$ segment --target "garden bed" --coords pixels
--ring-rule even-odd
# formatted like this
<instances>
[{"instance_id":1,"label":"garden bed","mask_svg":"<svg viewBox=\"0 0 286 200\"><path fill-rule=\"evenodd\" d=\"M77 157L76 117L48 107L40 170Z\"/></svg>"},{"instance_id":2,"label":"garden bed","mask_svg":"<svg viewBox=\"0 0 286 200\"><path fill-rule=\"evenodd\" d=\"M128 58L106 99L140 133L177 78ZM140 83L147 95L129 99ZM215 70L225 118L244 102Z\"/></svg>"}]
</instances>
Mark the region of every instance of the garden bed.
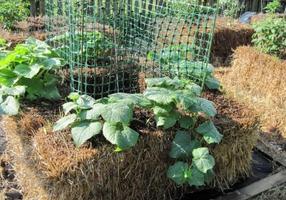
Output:
<instances>
[{"instance_id":1,"label":"garden bed","mask_svg":"<svg viewBox=\"0 0 286 200\"><path fill-rule=\"evenodd\" d=\"M69 134L64 133L56 134L51 132L48 124L56 120L59 114L59 104L47 105L42 107L29 105L25 108L21 118L17 122L11 118L7 118L3 121L8 140L7 152L13 161L19 182L23 189L24 199L90 199L94 198L99 199L167 199L176 196L182 191L195 191L194 188L184 188L180 190L166 177L166 171L170 160L167 153L173 134L164 134L159 130L155 130L152 119L147 126L137 122L132 124L133 128L140 132L142 138L136 146L129 151L122 153L115 153L112 146L102 141L96 144L95 148L90 147L95 144L91 143L77 150L72 143ZM204 95L217 104L218 114L215 120L215 124L224 136L222 144L210 147L216 160L216 177L209 187L223 189L228 188L239 179L249 175L252 150L256 140L257 122L249 117L253 113L248 109L244 108L232 101L225 99L221 94L208 92ZM136 111L137 119L144 121L148 113ZM39 129L44 123L45 129Z\"/></svg>"}]
</instances>

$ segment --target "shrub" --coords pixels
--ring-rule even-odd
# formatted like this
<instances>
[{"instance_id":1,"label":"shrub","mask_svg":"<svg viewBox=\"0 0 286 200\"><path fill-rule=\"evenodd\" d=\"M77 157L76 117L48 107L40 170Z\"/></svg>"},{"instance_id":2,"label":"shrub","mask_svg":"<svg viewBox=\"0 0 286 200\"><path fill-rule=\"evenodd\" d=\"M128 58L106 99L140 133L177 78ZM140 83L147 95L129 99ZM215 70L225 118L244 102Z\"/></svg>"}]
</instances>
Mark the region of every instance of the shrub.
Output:
<instances>
[{"instance_id":1,"label":"shrub","mask_svg":"<svg viewBox=\"0 0 286 200\"><path fill-rule=\"evenodd\" d=\"M277 10L281 7L281 3L280 0L275 0L272 2L268 3L264 9L267 13L271 13L273 14L277 11L279 11Z\"/></svg>"},{"instance_id":2,"label":"shrub","mask_svg":"<svg viewBox=\"0 0 286 200\"><path fill-rule=\"evenodd\" d=\"M253 40L252 40L255 46L261 50L262 52L274 55L279 57L283 57L285 53L286 45L286 22L285 18L281 18L277 17L271 15L264 20L262 20L258 22L253 25L255 32L253 36Z\"/></svg>"},{"instance_id":3,"label":"shrub","mask_svg":"<svg viewBox=\"0 0 286 200\"><path fill-rule=\"evenodd\" d=\"M26 2L27 1L19 0L0 0L0 24L2 24L5 29L12 29L15 22L23 20L28 16L29 12L28 5Z\"/></svg>"}]
</instances>

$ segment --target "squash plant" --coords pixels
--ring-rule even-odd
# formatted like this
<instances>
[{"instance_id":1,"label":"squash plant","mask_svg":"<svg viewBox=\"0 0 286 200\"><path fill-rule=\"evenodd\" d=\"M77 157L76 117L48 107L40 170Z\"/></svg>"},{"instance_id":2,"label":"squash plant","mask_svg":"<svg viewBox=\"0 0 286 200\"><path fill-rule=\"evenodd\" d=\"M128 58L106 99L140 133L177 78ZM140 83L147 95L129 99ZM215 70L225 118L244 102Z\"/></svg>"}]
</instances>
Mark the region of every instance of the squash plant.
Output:
<instances>
[{"instance_id":1,"label":"squash plant","mask_svg":"<svg viewBox=\"0 0 286 200\"><path fill-rule=\"evenodd\" d=\"M6 97L6 101L1 103L2 114L13 115L18 114L19 104L18 100L20 96L23 96L29 100L34 100L38 98L42 98L51 100L55 100L61 97L57 88L58 78L54 72L63 64L61 59L57 55L56 53L52 51L50 47L45 43L29 37L24 44L19 44L11 51L5 52L5 56L0 57L0 96ZM4 109L8 104L13 113L6 109Z\"/></svg>"},{"instance_id":2,"label":"squash plant","mask_svg":"<svg viewBox=\"0 0 286 200\"><path fill-rule=\"evenodd\" d=\"M192 60L192 56L195 55L194 48L188 45L184 45L172 45L162 49L158 52L150 51L147 56L148 60L152 60L160 66L160 70L164 73L170 74L173 76L178 76L189 79L195 81L200 84L204 83L207 88L212 89L219 89L220 85L219 81L213 75L214 71L214 67L210 64L206 64L200 61L196 61Z\"/></svg>"},{"instance_id":3,"label":"squash plant","mask_svg":"<svg viewBox=\"0 0 286 200\"><path fill-rule=\"evenodd\" d=\"M183 80L176 78L167 78L158 78L146 79L147 88L143 94L137 94L115 93L106 98L96 100L89 96L72 93L68 97L71 101L64 104L63 108L65 115L55 123L53 131L59 131L70 127L73 140L76 146L79 147L94 136L101 134L111 143L117 146L116 151L128 150L135 145L139 138L139 133L130 128L130 124L133 119L134 108L146 109L153 112L156 120L157 127L166 130L171 129L176 132L169 155L172 158L176 160L175 164L168 168L167 176L179 185L187 183L192 186L202 186L209 180L213 174L212 170L215 164L214 158L210 154L206 144L220 143L222 136L217 130L211 119L216 114L216 110L212 102L200 97L202 88L189 80Z\"/></svg>"}]
</instances>

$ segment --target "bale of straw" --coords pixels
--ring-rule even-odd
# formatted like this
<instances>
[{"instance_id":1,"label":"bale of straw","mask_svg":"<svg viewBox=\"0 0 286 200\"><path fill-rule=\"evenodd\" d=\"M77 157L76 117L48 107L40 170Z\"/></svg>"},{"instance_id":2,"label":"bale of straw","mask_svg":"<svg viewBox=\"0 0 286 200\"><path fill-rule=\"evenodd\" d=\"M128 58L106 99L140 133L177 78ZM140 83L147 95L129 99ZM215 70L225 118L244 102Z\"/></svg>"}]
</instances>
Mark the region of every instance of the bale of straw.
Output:
<instances>
[{"instance_id":1,"label":"bale of straw","mask_svg":"<svg viewBox=\"0 0 286 200\"><path fill-rule=\"evenodd\" d=\"M221 17L217 19L216 24L211 52L211 61L214 65L215 66L225 66L230 64L231 56L236 48L243 45L250 45L251 43L253 33L254 35L254 30L249 25L243 24L236 20L231 20L227 18L223 17Z\"/></svg>"},{"instance_id":2,"label":"bale of straw","mask_svg":"<svg viewBox=\"0 0 286 200\"><path fill-rule=\"evenodd\" d=\"M167 178L166 173L168 166L174 162L168 155L170 145L175 133L171 132L166 134L159 130L144 128L140 129L141 135L139 142L135 147L128 151L120 153L115 153L114 148L102 138L97 138L97 148L92 148L88 145L78 149L73 145L68 131L56 134L51 132L49 124L42 128L38 129L36 134L30 135L21 134L17 129L15 121L5 118L4 125L8 140L8 152L13 159L20 184L23 189L25 199L77 200L94 199L123 199L172 199L181 195L186 192L194 191L194 188L179 188ZM257 127L257 121L250 118L251 110L244 108L234 102L225 99L222 95L207 93L205 97L215 101L219 113L215 119L215 123L224 136L221 144L210 147L217 163L215 168L216 178L208 187L213 187L223 189L229 187L239 179L248 175L250 171L251 152L255 143Z\"/></svg>"},{"instance_id":3,"label":"bale of straw","mask_svg":"<svg viewBox=\"0 0 286 200\"><path fill-rule=\"evenodd\" d=\"M271 56L263 53L252 47L243 46L237 49L234 54L234 58L231 70L221 77L225 90L236 99L245 103L256 110L259 114L265 131L277 129L281 132L284 137L286 137L286 83L285 79L286 75L286 61Z\"/></svg>"}]
</instances>

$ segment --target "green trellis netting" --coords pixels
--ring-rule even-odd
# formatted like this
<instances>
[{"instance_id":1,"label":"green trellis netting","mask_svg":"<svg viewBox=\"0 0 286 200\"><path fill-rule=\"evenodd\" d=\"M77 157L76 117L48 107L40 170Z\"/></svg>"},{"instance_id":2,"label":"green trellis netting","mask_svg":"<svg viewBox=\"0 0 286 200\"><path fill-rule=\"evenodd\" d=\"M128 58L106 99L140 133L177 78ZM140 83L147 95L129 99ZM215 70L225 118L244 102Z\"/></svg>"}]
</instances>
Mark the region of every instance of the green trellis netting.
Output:
<instances>
[{"instance_id":1,"label":"green trellis netting","mask_svg":"<svg viewBox=\"0 0 286 200\"><path fill-rule=\"evenodd\" d=\"M138 92L141 77L183 76L203 84L205 76L209 68L209 58L216 16L216 9L211 7L188 3L184 1L166 0L46 0L46 27L48 34L48 41L68 63L71 88L75 91L91 95L97 98L116 92Z\"/></svg>"}]
</instances>

